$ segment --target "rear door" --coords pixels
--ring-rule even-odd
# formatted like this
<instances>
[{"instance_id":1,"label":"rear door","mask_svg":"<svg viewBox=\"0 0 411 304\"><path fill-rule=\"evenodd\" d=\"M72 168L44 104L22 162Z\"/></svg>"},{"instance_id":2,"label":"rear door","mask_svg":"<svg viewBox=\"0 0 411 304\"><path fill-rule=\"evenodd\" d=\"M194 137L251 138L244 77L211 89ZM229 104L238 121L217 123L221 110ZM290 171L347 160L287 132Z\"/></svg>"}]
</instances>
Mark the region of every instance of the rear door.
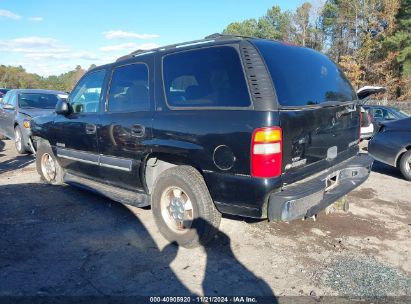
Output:
<instances>
[{"instance_id":1,"label":"rear door","mask_svg":"<svg viewBox=\"0 0 411 304\"><path fill-rule=\"evenodd\" d=\"M141 165L145 157L149 152L146 142L151 139L152 129L152 117L153 113L152 102L152 77L153 73L152 68L152 55L149 58L136 62L124 64L124 63L114 66L111 75L110 86L105 103L105 108L100 118L101 125L98 131L98 140L100 155L100 178L110 183L133 190L139 190L143 191L143 185L141 181L142 167Z\"/></svg>"},{"instance_id":2,"label":"rear door","mask_svg":"<svg viewBox=\"0 0 411 304\"><path fill-rule=\"evenodd\" d=\"M357 97L350 84L340 69L324 55L311 49L274 42L260 40L256 40L255 44L262 54L271 75L278 99L280 123L283 133L283 178L285 182L299 179L327 168L356 154L358 150L358 143L360 127L360 108L356 106Z\"/></svg>"}]
</instances>

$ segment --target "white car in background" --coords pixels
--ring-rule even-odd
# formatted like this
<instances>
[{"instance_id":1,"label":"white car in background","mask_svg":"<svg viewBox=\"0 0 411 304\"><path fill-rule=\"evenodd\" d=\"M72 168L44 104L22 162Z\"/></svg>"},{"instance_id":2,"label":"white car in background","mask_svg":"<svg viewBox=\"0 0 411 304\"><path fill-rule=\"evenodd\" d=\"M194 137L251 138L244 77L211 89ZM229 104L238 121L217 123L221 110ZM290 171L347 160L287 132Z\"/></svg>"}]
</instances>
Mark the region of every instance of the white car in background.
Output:
<instances>
[{"instance_id":1,"label":"white car in background","mask_svg":"<svg viewBox=\"0 0 411 304\"><path fill-rule=\"evenodd\" d=\"M373 136L374 132L374 126L372 122L372 117L362 106L361 109L361 131L360 138L363 139L369 139ZM360 100L362 101L361 104L365 104L364 100L365 100L370 96L377 93L386 91L385 87L377 86L364 86L357 91L357 95Z\"/></svg>"}]
</instances>

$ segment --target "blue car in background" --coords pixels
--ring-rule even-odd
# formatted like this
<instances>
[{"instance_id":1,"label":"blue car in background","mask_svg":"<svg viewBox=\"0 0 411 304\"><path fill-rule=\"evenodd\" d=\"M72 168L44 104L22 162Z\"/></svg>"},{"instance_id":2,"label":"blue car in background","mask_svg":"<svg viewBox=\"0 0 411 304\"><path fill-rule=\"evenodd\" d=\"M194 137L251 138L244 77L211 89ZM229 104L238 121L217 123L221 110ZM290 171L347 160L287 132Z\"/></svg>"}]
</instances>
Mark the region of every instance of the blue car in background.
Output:
<instances>
[{"instance_id":1,"label":"blue car in background","mask_svg":"<svg viewBox=\"0 0 411 304\"><path fill-rule=\"evenodd\" d=\"M408 118L410 115L404 111L401 110L397 108L388 106L372 105L363 105L363 108L368 112L370 117L371 117L375 132L377 132L380 127L382 122L389 121L398 120L406 118Z\"/></svg>"}]
</instances>

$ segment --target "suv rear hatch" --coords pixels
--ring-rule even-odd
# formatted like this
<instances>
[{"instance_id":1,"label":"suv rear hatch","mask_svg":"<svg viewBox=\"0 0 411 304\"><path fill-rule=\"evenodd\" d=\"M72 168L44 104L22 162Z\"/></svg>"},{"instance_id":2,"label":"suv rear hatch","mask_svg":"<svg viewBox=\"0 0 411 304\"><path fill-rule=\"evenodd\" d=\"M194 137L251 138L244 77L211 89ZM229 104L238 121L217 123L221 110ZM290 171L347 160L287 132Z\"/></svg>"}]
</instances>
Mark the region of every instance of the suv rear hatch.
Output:
<instances>
[{"instance_id":1,"label":"suv rear hatch","mask_svg":"<svg viewBox=\"0 0 411 304\"><path fill-rule=\"evenodd\" d=\"M324 55L311 49L295 46L273 41L260 40L256 39L252 41L262 55L271 76L276 93L279 106L280 125L283 134L282 151L282 178L284 183L290 183L304 178L333 166L357 154L360 128L360 109L357 105L357 95L341 70L329 59Z\"/></svg>"}]
</instances>

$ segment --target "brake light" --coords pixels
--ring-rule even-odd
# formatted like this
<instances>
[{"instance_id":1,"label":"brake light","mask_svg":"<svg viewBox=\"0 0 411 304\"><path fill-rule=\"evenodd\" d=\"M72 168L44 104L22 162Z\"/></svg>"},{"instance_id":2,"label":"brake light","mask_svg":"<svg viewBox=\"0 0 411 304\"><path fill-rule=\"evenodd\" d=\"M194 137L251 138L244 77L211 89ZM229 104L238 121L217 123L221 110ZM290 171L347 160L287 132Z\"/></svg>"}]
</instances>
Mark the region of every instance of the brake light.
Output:
<instances>
[{"instance_id":1,"label":"brake light","mask_svg":"<svg viewBox=\"0 0 411 304\"><path fill-rule=\"evenodd\" d=\"M267 128L258 128L253 133L251 147L251 173L253 177L270 178L280 176L282 171L282 130L278 127L269 127Z\"/></svg>"}]
</instances>

